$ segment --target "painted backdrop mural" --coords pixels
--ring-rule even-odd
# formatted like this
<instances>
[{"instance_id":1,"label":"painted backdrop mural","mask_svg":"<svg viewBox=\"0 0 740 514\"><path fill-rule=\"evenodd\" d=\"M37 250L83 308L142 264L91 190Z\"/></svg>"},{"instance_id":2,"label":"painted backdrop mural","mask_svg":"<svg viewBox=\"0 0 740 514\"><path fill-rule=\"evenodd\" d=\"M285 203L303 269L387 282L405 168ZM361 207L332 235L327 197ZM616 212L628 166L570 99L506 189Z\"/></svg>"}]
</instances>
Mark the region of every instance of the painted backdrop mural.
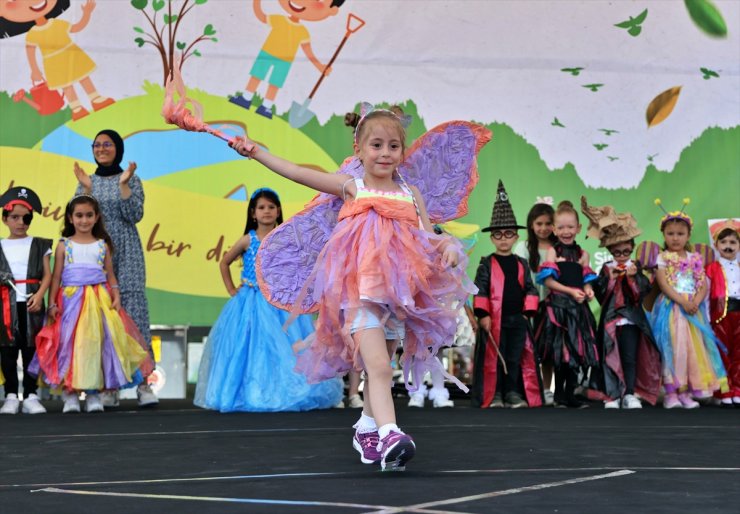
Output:
<instances>
[{"instance_id":1,"label":"painted backdrop mural","mask_svg":"<svg viewBox=\"0 0 740 514\"><path fill-rule=\"evenodd\" d=\"M408 142L440 122L452 119L473 120L487 125L495 135L478 160L481 179L471 198L470 212L456 229L466 237L488 223L496 182L503 178L520 222L538 197L577 202L584 193L592 204L611 203L635 214L647 239L658 240L656 195L671 209L690 195L689 211L703 228L707 220L740 214L740 2L730 1L679 0L668 2L586 0L567 3L531 1L238 0L126 1L0 0L0 188L21 184L34 188L45 202L44 216L31 227L34 235L57 237L63 208L75 189L74 161L91 173L95 168L90 149L93 136L102 128L114 128L127 140L124 161L136 161L146 192L145 218L138 226L145 248L153 323L211 324L226 298L216 264L244 227L247 196L256 188L269 185L280 193L287 216L296 212L313 196L309 190L290 183L239 157L217 138L175 130L160 118L164 79L175 65L181 70L191 96L204 104L205 121L235 135L247 132L265 148L294 161L331 173L351 151L351 133L343 118L361 102L399 104L413 117ZM471 274L480 256L491 252L490 241L481 237L471 256ZM587 240L596 267L604 256ZM693 239L706 241L708 235L699 228Z\"/></svg>"}]
</instances>

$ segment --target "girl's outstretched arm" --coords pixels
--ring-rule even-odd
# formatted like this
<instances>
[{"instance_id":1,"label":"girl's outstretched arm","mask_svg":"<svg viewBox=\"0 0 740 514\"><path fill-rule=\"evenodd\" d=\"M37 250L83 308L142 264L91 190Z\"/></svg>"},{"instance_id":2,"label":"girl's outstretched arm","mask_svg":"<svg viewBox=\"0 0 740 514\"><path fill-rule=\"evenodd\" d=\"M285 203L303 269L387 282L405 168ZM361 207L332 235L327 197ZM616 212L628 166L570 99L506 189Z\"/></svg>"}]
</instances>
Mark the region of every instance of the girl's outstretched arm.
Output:
<instances>
[{"instance_id":1,"label":"girl's outstretched arm","mask_svg":"<svg viewBox=\"0 0 740 514\"><path fill-rule=\"evenodd\" d=\"M233 297L237 293L239 288L235 286L231 275L230 268L231 263L239 257L249 247L251 240L250 236L248 234L243 236L228 250L219 263L219 267L222 279L229 295Z\"/></svg>"},{"instance_id":2,"label":"girl's outstretched arm","mask_svg":"<svg viewBox=\"0 0 740 514\"><path fill-rule=\"evenodd\" d=\"M326 173L297 165L262 149L255 143L246 137L240 137L229 143L240 155L251 158L259 162L272 171L288 179L316 190L342 197L342 186L350 176L341 174Z\"/></svg>"},{"instance_id":3,"label":"girl's outstretched arm","mask_svg":"<svg viewBox=\"0 0 740 514\"><path fill-rule=\"evenodd\" d=\"M82 31L88 24L90 20L92 13L96 6L95 0L88 0L83 4L82 9L83 13L81 19L76 23L70 27L70 32L74 33Z\"/></svg>"}]
</instances>

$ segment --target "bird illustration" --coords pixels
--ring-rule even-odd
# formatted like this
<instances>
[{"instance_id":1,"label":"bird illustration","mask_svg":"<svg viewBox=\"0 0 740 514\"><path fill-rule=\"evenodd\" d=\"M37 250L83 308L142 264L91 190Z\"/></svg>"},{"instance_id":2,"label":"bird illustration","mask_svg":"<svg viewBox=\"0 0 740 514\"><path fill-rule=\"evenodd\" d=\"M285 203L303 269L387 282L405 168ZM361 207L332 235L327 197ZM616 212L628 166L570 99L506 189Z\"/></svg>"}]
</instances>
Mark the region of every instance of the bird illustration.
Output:
<instances>
[{"instance_id":1,"label":"bird illustration","mask_svg":"<svg viewBox=\"0 0 740 514\"><path fill-rule=\"evenodd\" d=\"M713 77L719 78L719 74L715 71L701 66L700 70L703 74L703 79L708 80Z\"/></svg>"},{"instance_id":2,"label":"bird illustration","mask_svg":"<svg viewBox=\"0 0 740 514\"><path fill-rule=\"evenodd\" d=\"M603 84L598 83L595 83L591 84L587 84L582 86L582 87L590 89L593 92L598 92L599 88L600 88L605 85Z\"/></svg>"},{"instance_id":3,"label":"bird illustration","mask_svg":"<svg viewBox=\"0 0 740 514\"><path fill-rule=\"evenodd\" d=\"M617 160L620 158L613 156L607 156L608 159L612 162Z\"/></svg>"},{"instance_id":4,"label":"bird illustration","mask_svg":"<svg viewBox=\"0 0 740 514\"><path fill-rule=\"evenodd\" d=\"M626 29L631 36L636 37L641 33L642 29L641 25L645 20L648 13L648 9L646 9L636 17L632 17L630 16L628 20L613 25L620 28Z\"/></svg>"},{"instance_id":5,"label":"bird illustration","mask_svg":"<svg viewBox=\"0 0 740 514\"><path fill-rule=\"evenodd\" d=\"M564 125L559 121L557 117L554 117L553 121L551 123L552 126L561 127L561 128L565 128L565 125Z\"/></svg>"},{"instance_id":6,"label":"bird illustration","mask_svg":"<svg viewBox=\"0 0 740 514\"><path fill-rule=\"evenodd\" d=\"M610 145L603 143L592 144L598 151L602 151L602 150Z\"/></svg>"},{"instance_id":7,"label":"bird illustration","mask_svg":"<svg viewBox=\"0 0 740 514\"><path fill-rule=\"evenodd\" d=\"M647 156L647 160L650 162L653 162L654 157L655 157L660 154L656 153L656 154L650 155Z\"/></svg>"},{"instance_id":8,"label":"bird illustration","mask_svg":"<svg viewBox=\"0 0 740 514\"><path fill-rule=\"evenodd\" d=\"M619 133L619 131L612 129L608 129L600 128L602 129L597 129L602 132L607 136L610 136L615 133Z\"/></svg>"},{"instance_id":9,"label":"bird illustration","mask_svg":"<svg viewBox=\"0 0 740 514\"><path fill-rule=\"evenodd\" d=\"M574 76L578 76L583 69L585 68L581 67L572 67L570 68L562 68L560 71L572 74Z\"/></svg>"}]
</instances>

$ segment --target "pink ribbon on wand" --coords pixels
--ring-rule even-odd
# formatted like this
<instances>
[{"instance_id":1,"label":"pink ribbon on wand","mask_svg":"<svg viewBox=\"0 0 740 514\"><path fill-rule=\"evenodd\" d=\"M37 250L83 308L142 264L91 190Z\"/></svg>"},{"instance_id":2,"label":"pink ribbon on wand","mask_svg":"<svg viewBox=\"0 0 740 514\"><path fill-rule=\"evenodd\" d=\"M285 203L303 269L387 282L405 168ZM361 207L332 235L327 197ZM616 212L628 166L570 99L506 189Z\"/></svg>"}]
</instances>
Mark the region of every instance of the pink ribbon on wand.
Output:
<instances>
[{"instance_id":1,"label":"pink ribbon on wand","mask_svg":"<svg viewBox=\"0 0 740 514\"><path fill-rule=\"evenodd\" d=\"M175 63L171 75L166 82L165 91L165 98L161 113L167 123L175 125L184 130L196 132L206 132L222 139L227 142L233 142L235 138L203 122L203 109L200 103L186 96L186 92L185 85L180 72L178 63ZM189 102L192 106L194 113L186 107ZM179 100L175 104L175 95L179 96Z\"/></svg>"}]
</instances>

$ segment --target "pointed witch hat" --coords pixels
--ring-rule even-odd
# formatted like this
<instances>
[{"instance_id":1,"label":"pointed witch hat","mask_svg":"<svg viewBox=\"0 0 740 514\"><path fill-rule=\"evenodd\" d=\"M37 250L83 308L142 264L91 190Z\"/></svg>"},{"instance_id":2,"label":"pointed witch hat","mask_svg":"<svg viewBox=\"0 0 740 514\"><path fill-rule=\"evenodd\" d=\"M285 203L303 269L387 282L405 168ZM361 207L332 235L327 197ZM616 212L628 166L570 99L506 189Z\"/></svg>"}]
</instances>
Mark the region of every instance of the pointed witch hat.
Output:
<instances>
[{"instance_id":1,"label":"pointed witch hat","mask_svg":"<svg viewBox=\"0 0 740 514\"><path fill-rule=\"evenodd\" d=\"M493 208L490 226L481 231L488 232L495 230L514 229L524 229L527 228L518 224L507 194L502 181L499 179L498 188Z\"/></svg>"}]
</instances>

